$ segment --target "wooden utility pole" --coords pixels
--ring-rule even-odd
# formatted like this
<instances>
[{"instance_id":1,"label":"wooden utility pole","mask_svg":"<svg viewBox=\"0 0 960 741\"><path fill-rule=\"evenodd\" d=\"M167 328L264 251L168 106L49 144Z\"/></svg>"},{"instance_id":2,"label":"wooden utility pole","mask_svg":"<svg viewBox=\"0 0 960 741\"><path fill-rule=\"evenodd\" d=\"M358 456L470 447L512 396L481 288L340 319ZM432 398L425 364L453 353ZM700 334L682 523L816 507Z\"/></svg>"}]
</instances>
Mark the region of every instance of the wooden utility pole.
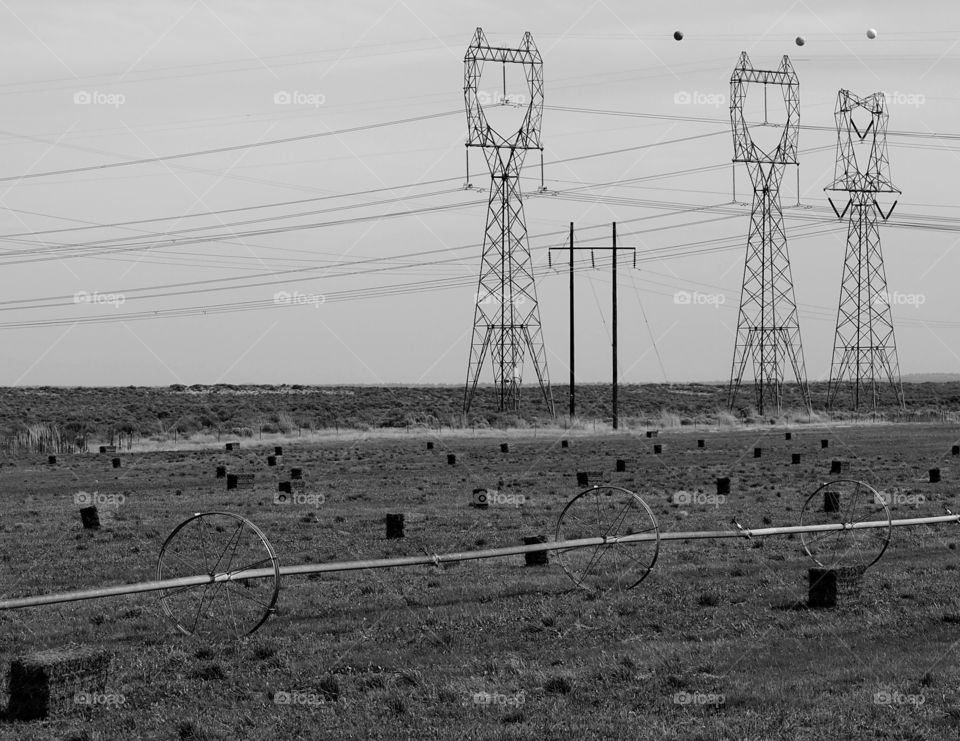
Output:
<instances>
[{"instance_id":1,"label":"wooden utility pole","mask_svg":"<svg viewBox=\"0 0 960 741\"><path fill-rule=\"evenodd\" d=\"M612 223L612 247L576 247L574 241L574 223L570 222L569 244L564 247L551 248L548 252L548 262L553 250L568 250L569 256L570 357L569 361L570 377L569 406L571 418L575 416L575 374L574 370L575 354L575 337L574 268L574 250L600 251L612 250L612 419L613 429L619 428L618 404L618 329L617 306L617 275L618 249L630 249L633 253L633 266L636 267L636 252L634 247L621 248L617 244L616 223Z\"/></svg>"}]
</instances>

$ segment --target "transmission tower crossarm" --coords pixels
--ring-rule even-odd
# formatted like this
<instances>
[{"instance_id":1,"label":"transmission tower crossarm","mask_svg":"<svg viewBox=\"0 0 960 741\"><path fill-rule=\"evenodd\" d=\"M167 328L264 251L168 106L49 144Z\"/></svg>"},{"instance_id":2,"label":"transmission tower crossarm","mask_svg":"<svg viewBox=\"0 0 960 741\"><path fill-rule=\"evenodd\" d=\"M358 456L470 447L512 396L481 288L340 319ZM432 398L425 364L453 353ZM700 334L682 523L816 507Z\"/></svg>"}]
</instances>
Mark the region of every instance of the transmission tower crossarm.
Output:
<instances>
[{"instance_id":1,"label":"transmission tower crossarm","mask_svg":"<svg viewBox=\"0 0 960 741\"><path fill-rule=\"evenodd\" d=\"M733 162L744 162L752 185L753 197L728 397L729 407L734 410L748 361L752 360L756 413L763 415L770 405L778 415L783 405L785 365L788 360L795 377L804 406L809 410L810 405L796 303L780 196L780 189L786 165L798 165L799 81L789 58L785 55L776 71L753 68L747 52L742 52L731 77L730 113L734 147ZM787 119L779 141L771 151L761 150L753 140L744 113L744 104L750 83L782 87Z\"/></svg>"},{"instance_id":2,"label":"transmission tower crossarm","mask_svg":"<svg viewBox=\"0 0 960 741\"><path fill-rule=\"evenodd\" d=\"M848 202L842 213L832 208L839 219L847 219L847 242L842 276L828 392L828 405L834 407L842 388L849 387L853 410L859 410L867 396L871 410L876 411L882 401L883 379L887 381L897 406L903 408L904 404L892 315L880 242L878 216L885 222L898 204L896 199L885 213L876 198L879 193L900 195L890 178L886 139L888 117L885 96L879 92L862 98L842 88L838 93L835 117L837 126L837 155L834 180L824 191L846 191ZM869 134L869 149L865 162L858 160L857 144L867 144ZM855 123L854 114L871 116L868 125L862 128Z\"/></svg>"},{"instance_id":3,"label":"transmission tower crossarm","mask_svg":"<svg viewBox=\"0 0 960 741\"><path fill-rule=\"evenodd\" d=\"M469 413L485 357L491 357L500 412L519 410L524 361L532 363L549 415L554 415L537 295L520 187L520 175L526 150L541 149L540 132L543 104L542 60L531 35L526 33L518 47L495 47L488 43L482 30L478 27L464 57L464 96L467 119L467 149L478 146L483 151L491 179L474 321L473 333L464 399L464 415ZM484 62L523 65L528 87L528 103L523 121L519 129L508 138L495 130L487 120L478 87Z\"/></svg>"}]
</instances>

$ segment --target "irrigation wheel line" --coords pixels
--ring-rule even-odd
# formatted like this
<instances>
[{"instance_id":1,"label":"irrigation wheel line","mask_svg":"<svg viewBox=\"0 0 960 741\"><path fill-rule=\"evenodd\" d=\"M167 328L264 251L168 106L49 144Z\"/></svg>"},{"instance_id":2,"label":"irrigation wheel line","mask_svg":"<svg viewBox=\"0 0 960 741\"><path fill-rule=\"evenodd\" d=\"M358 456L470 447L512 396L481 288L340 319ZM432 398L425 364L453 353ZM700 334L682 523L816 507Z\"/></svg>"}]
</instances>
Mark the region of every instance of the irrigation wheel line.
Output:
<instances>
[{"instance_id":1,"label":"irrigation wheel line","mask_svg":"<svg viewBox=\"0 0 960 741\"><path fill-rule=\"evenodd\" d=\"M839 530L800 533L804 550L817 565L823 568L851 567L864 571L879 561L889 545L892 535L892 521L890 511L884 497L869 485L855 480L839 479L822 485L808 497L801 511L800 525L845 522L849 527ZM867 529L857 528L855 524L871 521L886 522L886 526Z\"/></svg>"},{"instance_id":2,"label":"irrigation wheel line","mask_svg":"<svg viewBox=\"0 0 960 741\"><path fill-rule=\"evenodd\" d=\"M281 567L274 550L262 531L241 515L217 511L194 514L171 531L161 549L154 581L0 600L0 611L158 591L162 607L180 632L187 635L232 634L241 637L255 632L274 613L282 576L340 572L466 561L556 550L562 568L579 587L599 592L635 587L652 571L662 541L824 534L838 536L840 547L828 538L807 538L803 547L816 563L838 565L855 553L863 569L877 562L886 550L892 528L960 522L958 514L892 520L883 497L865 483L842 479L821 486L807 500L800 518L815 519L816 503L826 490L838 491L840 508L825 521L789 526L729 530L660 532L656 517L640 496L621 487L595 486L576 495L560 514L555 542L453 553ZM880 535L855 548L862 531L881 530ZM876 508L882 503L882 519L865 520ZM860 497L846 503L846 495L874 497L869 505ZM203 572L180 576L169 575L191 570ZM599 535L568 538L593 531ZM572 556L579 550L585 551L582 559Z\"/></svg>"},{"instance_id":3,"label":"irrigation wheel line","mask_svg":"<svg viewBox=\"0 0 960 741\"><path fill-rule=\"evenodd\" d=\"M597 594L631 589L643 581L653 568L659 555L660 536L658 523L654 514L640 496L622 487L597 485L582 492L569 501L561 513L557 524L554 547L562 569L578 587ZM604 540L595 546L562 548L556 544L589 537L591 531L599 534ZM652 536L648 539L625 541L622 537L636 534Z\"/></svg>"},{"instance_id":4,"label":"irrigation wheel line","mask_svg":"<svg viewBox=\"0 0 960 741\"><path fill-rule=\"evenodd\" d=\"M254 633L273 613L280 591L280 570L277 555L263 532L245 517L227 512L197 513L176 527L166 539L159 554L156 572L157 582L189 576L202 572L209 576L209 581L199 584L185 584L160 591L160 606L179 631L187 635L219 635L226 630L238 638ZM264 572L263 577L255 579L241 578L236 575L258 569Z\"/></svg>"}]
</instances>

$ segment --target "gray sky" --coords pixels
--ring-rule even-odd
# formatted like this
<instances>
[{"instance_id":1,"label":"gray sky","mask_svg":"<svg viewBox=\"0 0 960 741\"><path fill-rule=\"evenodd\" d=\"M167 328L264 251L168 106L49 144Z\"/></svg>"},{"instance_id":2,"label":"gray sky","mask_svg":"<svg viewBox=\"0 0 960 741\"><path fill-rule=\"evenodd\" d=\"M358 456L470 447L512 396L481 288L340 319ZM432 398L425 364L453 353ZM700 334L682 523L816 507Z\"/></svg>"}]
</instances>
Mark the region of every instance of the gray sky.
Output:
<instances>
[{"instance_id":1,"label":"gray sky","mask_svg":"<svg viewBox=\"0 0 960 741\"><path fill-rule=\"evenodd\" d=\"M462 383L465 378L486 210L484 193L461 191L464 180L463 54L477 25L493 44L515 45L529 29L543 54L547 111L543 119L547 186L560 195L537 196L537 168L523 181L551 380L567 381L567 277L547 267L547 247L563 245L568 222L606 246L610 221L619 221L620 243L638 248L638 266L620 273L620 366L625 383L728 379L750 211L731 205L729 78L740 51L747 49L755 66L773 68L789 53L800 78L801 123L828 129L801 131L800 197L806 208L785 211L808 376L815 381L828 375L846 234L821 191L833 178L835 101L840 86L863 96L882 89L890 96L890 128L889 147L892 179L904 194L882 239L903 373L960 371L956 177L960 166L960 74L960 10L954 2L669 2L399 2L326 4L278 1L142 3L0 0L1 201L1 385L144 385L181 383ZM609 379L609 262L598 252L596 269L578 271L578 374L584 382ZM228 151L112 168L21 178L17 177L232 146ZM428 120L317 137L318 133L444 113ZM551 162L689 137L688 141L557 164ZM784 207L797 202L796 174L789 170L782 196ZM471 157L471 181L486 188L484 163ZM498 94L500 72L491 66L483 85ZM676 303L679 291L697 295L699 303ZM303 136L304 140L253 147L245 145ZM738 173L738 198L746 199L748 181ZM753 112L762 111L762 94L747 101ZM521 93L512 77L507 93Z\"/></svg>"}]
</instances>

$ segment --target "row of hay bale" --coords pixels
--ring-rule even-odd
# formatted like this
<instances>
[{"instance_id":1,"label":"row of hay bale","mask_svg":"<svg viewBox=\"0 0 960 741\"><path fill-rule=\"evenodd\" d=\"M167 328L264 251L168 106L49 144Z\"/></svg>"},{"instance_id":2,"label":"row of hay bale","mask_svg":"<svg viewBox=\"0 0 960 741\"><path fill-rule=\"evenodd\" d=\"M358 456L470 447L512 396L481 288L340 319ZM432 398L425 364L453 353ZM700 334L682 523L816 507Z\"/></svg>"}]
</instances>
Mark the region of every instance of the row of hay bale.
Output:
<instances>
[{"instance_id":1,"label":"row of hay bale","mask_svg":"<svg viewBox=\"0 0 960 741\"><path fill-rule=\"evenodd\" d=\"M217 479L226 478L227 490L251 489L255 487L256 477L255 473L243 472L229 473L226 465L217 465L216 474ZM289 480L278 481L277 490L278 501L283 501L287 495L297 492L304 492L306 483L303 479L303 469L299 467L290 467L289 472ZM283 461L283 446L275 446L272 454L266 456L267 467L278 468ZM240 448L240 442L229 442L224 445L227 452L238 452Z\"/></svg>"}]
</instances>

